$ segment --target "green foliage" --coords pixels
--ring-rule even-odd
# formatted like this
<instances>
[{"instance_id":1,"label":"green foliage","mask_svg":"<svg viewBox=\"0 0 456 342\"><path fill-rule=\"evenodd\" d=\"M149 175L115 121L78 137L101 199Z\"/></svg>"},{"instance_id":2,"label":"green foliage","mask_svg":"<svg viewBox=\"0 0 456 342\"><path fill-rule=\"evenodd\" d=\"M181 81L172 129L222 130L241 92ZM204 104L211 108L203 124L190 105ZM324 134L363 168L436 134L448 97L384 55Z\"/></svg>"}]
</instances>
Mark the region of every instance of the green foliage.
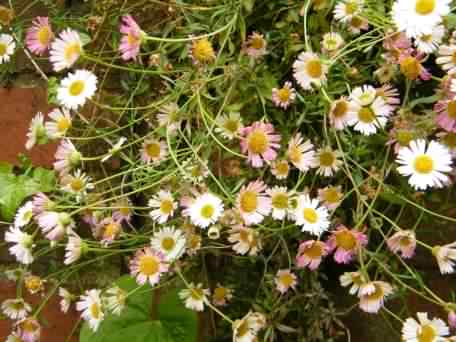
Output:
<instances>
[{"instance_id":1,"label":"green foliage","mask_svg":"<svg viewBox=\"0 0 456 342\"><path fill-rule=\"evenodd\" d=\"M84 324L80 335L80 342L122 342L126 341L133 342L191 342L196 341L197 335L197 317L195 313L185 308L178 296L178 289L174 289L170 290L164 295L157 300L158 296L153 297L154 292L149 285L145 285L138 289L138 286L133 278L127 275L120 278L116 283L121 288L129 292L134 291L132 295L128 296L126 307L119 316L113 315L108 315L102 323L97 333L93 333L89 328L87 323ZM152 319L152 307L158 306L157 313L158 317L157 321Z\"/></svg>"},{"instance_id":2,"label":"green foliage","mask_svg":"<svg viewBox=\"0 0 456 342\"><path fill-rule=\"evenodd\" d=\"M16 210L25 198L37 192L47 192L54 189L55 180L55 176L54 172L40 167L34 169L30 169L25 173L16 175L13 170L13 166L9 164L3 163L0 166L0 187L2 190L0 194L0 214L3 219L9 221L13 219Z\"/></svg>"}]
</instances>

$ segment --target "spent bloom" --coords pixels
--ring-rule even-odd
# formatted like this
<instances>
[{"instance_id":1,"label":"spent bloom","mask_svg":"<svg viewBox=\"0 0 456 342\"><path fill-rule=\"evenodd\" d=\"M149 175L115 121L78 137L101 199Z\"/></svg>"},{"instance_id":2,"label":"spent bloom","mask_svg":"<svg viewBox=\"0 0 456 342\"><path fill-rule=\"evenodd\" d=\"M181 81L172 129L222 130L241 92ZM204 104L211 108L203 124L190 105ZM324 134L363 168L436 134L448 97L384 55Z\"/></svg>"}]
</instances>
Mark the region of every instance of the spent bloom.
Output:
<instances>
[{"instance_id":1,"label":"spent bloom","mask_svg":"<svg viewBox=\"0 0 456 342\"><path fill-rule=\"evenodd\" d=\"M437 246L433 247L432 252L438 264L441 274L449 274L454 272L454 268L456 264L456 242L442 246Z\"/></svg>"},{"instance_id":2,"label":"spent bloom","mask_svg":"<svg viewBox=\"0 0 456 342\"><path fill-rule=\"evenodd\" d=\"M233 324L233 342L253 342L258 341L257 335L266 325L266 319L264 315L260 313L256 312L249 311L242 319L235 320Z\"/></svg>"},{"instance_id":3,"label":"spent bloom","mask_svg":"<svg viewBox=\"0 0 456 342\"><path fill-rule=\"evenodd\" d=\"M267 49L267 42L264 38L264 35L256 32L253 32L248 38L243 45L243 50L246 54L254 59L257 59L263 57L267 52L266 47Z\"/></svg>"},{"instance_id":4,"label":"spent bloom","mask_svg":"<svg viewBox=\"0 0 456 342\"><path fill-rule=\"evenodd\" d=\"M29 50L34 53L38 55L43 55L49 48L53 39L54 39L54 34L50 25L48 17L42 17L38 16L33 20L32 25L27 31L26 38L26 45Z\"/></svg>"},{"instance_id":5,"label":"spent bloom","mask_svg":"<svg viewBox=\"0 0 456 342\"><path fill-rule=\"evenodd\" d=\"M276 150L280 148L280 143L281 138L279 134L275 134L273 125L269 123L265 123L257 121L250 126L242 128L241 131L242 138L240 143L242 152L247 154L248 160L254 168L258 168L263 166L263 161L269 163L276 159L277 155Z\"/></svg>"},{"instance_id":6,"label":"spent bloom","mask_svg":"<svg viewBox=\"0 0 456 342\"><path fill-rule=\"evenodd\" d=\"M449 132L456 132L456 100L452 99L442 100L437 102L434 107L434 111L438 114L436 120L437 125ZM455 52L456 55L456 49Z\"/></svg>"},{"instance_id":7,"label":"spent bloom","mask_svg":"<svg viewBox=\"0 0 456 342\"><path fill-rule=\"evenodd\" d=\"M219 306L225 306L233 297L233 290L230 288L217 284L212 294L212 301L214 305Z\"/></svg>"},{"instance_id":8,"label":"spent bloom","mask_svg":"<svg viewBox=\"0 0 456 342\"><path fill-rule=\"evenodd\" d=\"M360 289L358 295L360 299L359 307L364 311L368 313L377 313L383 307L385 299L393 293L393 288L389 283L381 281L374 281L363 284Z\"/></svg>"},{"instance_id":9,"label":"spent bloom","mask_svg":"<svg viewBox=\"0 0 456 342\"><path fill-rule=\"evenodd\" d=\"M297 284L297 276L292 272L288 269L284 270L280 270L278 271L274 280L276 285L276 289L282 294L286 293L290 288L295 289L295 288Z\"/></svg>"},{"instance_id":10,"label":"spent bloom","mask_svg":"<svg viewBox=\"0 0 456 342\"><path fill-rule=\"evenodd\" d=\"M308 240L300 243L296 257L296 263L297 267L302 268L308 267L312 271L317 269L321 263L324 257L329 253L329 249L325 242L316 240Z\"/></svg>"},{"instance_id":11,"label":"spent bloom","mask_svg":"<svg viewBox=\"0 0 456 342\"><path fill-rule=\"evenodd\" d=\"M198 66L208 64L215 60L215 53L212 45L210 41L206 38L202 38L200 39L196 39L192 40L190 51L190 56L194 65Z\"/></svg>"},{"instance_id":12,"label":"spent bloom","mask_svg":"<svg viewBox=\"0 0 456 342\"><path fill-rule=\"evenodd\" d=\"M210 290L203 288L203 284L199 284L195 286L193 283L190 283L188 288L184 289L179 292L179 297L185 302L185 307L191 310L198 311L204 311L204 305L208 302L208 298L207 298L210 294Z\"/></svg>"},{"instance_id":13,"label":"spent bloom","mask_svg":"<svg viewBox=\"0 0 456 342\"><path fill-rule=\"evenodd\" d=\"M41 326L38 321L38 320L32 317L31 317L20 320L20 321L16 323L17 334L21 338L23 342L37 342L40 340L41 332Z\"/></svg>"},{"instance_id":14,"label":"spent bloom","mask_svg":"<svg viewBox=\"0 0 456 342\"><path fill-rule=\"evenodd\" d=\"M394 253L401 253L402 258L406 259L410 258L414 255L416 247L416 239L415 232L411 230L402 230L395 233L389 238L387 240L387 245L390 250Z\"/></svg>"}]
</instances>

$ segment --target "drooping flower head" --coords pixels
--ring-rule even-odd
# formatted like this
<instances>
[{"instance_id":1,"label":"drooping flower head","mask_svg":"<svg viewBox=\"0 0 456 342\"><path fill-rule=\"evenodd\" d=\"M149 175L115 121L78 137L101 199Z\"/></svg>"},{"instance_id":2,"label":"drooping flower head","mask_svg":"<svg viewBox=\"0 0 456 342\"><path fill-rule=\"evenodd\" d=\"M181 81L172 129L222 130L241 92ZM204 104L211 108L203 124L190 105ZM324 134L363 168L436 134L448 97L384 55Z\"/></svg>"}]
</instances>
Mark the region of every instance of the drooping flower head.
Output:
<instances>
[{"instance_id":1,"label":"drooping flower head","mask_svg":"<svg viewBox=\"0 0 456 342\"><path fill-rule=\"evenodd\" d=\"M73 144L69 139L63 139L59 145L55 154L56 161L54 163L54 169L62 176L67 174L74 168L79 165L81 161L82 155L76 148Z\"/></svg>"},{"instance_id":2,"label":"drooping flower head","mask_svg":"<svg viewBox=\"0 0 456 342\"><path fill-rule=\"evenodd\" d=\"M203 284L199 284L195 286L193 283L189 283L189 288L181 290L179 293L179 297L184 301L185 307L191 310L198 311L204 311L204 305L208 302L208 298L207 298L210 294L210 290L203 288Z\"/></svg>"},{"instance_id":3,"label":"drooping flower head","mask_svg":"<svg viewBox=\"0 0 456 342\"><path fill-rule=\"evenodd\" d=\"M53 139L57 139L65 136L66 132L71 128L72 124L72 120L69 109L64 108L56 108L49 113L48 116L51 120L51 121L46 122L45 126L48 136Z\"/></svg>"},{"instance_id":4,"label":"drooping flower head","mask_svg":"<svg viewBox=\"0 0 456 342\"><path fill-rule=\"evenodd\" d=\"M11 57L14 53L16 46L14 39L11 35L2 33L4 34L0 34L0 65L4 63L6 63L10 61Z\"/></svg>"},{"instance_id":5,"label":"drooping flower head","mask_svg":"<svg viewBox=\"0 0 456 342\"><path fill-rule=\"evenodd\" d=\"M241 129L242 138L240 143L242 152L247 154L248 160L252 166L257 168L263 166L263 161L269 163L276 159L277 155L276 150L281 147L279 143L281 139L280 134L275 134L273 125L269 123L258 122L254 122L251 126L245 127Z\"/></svg>"},{"instance_id":6,"label":"drooping flower head","mask_svg":"<svg viewBox=\"0 0 456 342\"><path fill-rule=\"evenodd\" d=\"M416 247L416 237L414 231L410 230L402 230L395 233L389 238L387 240L387 245L390 250L394 253L401 253L402 258L406 259L410 258L414 255Z\"/></svg>"},{"instance_id":7,"label":"drooping flower head","mask_svg":"<svg viewBox=\"0 0 456 342\"><path fill-rule=\"evenodd\" d=\"M438 264L441 274L449 274L453 273L455 268L456 262L456 242L442 246L437 246L433 247L432 252Z\"/></svg>"},{"instance_id":8,"label":"drooping flower head","mask_svg":"<svg viewBox=\"0 0 456 342\"><path fill-rule=\"evenodd\" d=\"M53 39L54 39L54 34L50 25L48 17L42 17L38 16L33 20L32 25L27 31L26 38L26 45L29 50L34 53L38 55L43 55L49 48Z\"/></svg>"},{"instance_id":9,"label":"drooping flower head","mask_svg":"<svg viewBox=\"0 0 456 342\"><path fill-rule=\"evenodd\" d=\"M377 313L383 307L385 299L393 293L393 288L389 283L382 281L374 281L363 284L360 289L358 295L360 299L359 307L364 311L368 313Z\"/></svg>"},{"instance_id":10,"label":"drooping flower head","mask_svg":"<svg viewBox=\"0 0 456 342\"><path fill-rule=\"evenodd\" d=\"M76 304L76 310L82 312L81 315L84 320L87 321L92 331L96 332L98 329L100 324L103 320L105 316L104 309L102 303L101 295L101 291L96 289L86 290L85 294L80 296L80 300Z\"/></svg>"},{"instance_id":11,"label":"drooping flower head","mask_svg":"<svg viewBox=\"0 0 456 342\"><path fill-rule=\"evenodd\" d=\"M17 261L23 264L27 265L32 263L34 259L32 254L32 250L34 246L33 239L32 235L24 232L19 228L11 226L5 234L5 241L15 244L9 248L10 254L15 256Z\"/></svg>"}]
</instances>

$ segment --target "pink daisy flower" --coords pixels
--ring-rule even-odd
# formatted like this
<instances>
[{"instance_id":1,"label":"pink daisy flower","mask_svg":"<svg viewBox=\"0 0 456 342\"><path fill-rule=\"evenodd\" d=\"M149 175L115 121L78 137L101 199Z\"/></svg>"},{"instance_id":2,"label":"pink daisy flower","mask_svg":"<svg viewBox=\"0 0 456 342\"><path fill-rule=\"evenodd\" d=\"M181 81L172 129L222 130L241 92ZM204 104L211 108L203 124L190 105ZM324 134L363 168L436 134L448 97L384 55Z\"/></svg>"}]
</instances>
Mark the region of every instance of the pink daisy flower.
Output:
<instances>
[{"instance_id":1,"label":"pink daisy flower","mask_svg":"<svg viewBox=\"0 0 456 342\"><path fill-rule=\"evenodd\" d=\"M356 230L348 230L345 226L341 225L334 231L333 231L331 236L327 242L329 248L331 252L335 250L334 259L337 263L349 264L353 257L353 256L357 254L359 249L367 245L368 240L365 234Z\"/></svg>"},{"instance_id":2,"label":"pink daisy flower","mask_svg":"<svg viewBox=\"0 0 456 342\"><path fill-rule=\"evenodd\" d=\"M391 113L394 108L395 108L400 105L400 94L398 90L390 84L386 84L379 88L376 88L376 95L384 100L385 103L391 107Z\"/></svg>"},{"instance_id":3,"label":"pink daisy flower","mask_svg":"<svg viewBox=\"0 0 456 342\"><path fill-rule=\"evenodd\" d=\"M62 176L67 175L71 169L80 164L82 156L80 152L76 148L70 140L66 139L62 140L55 154L56 161L54 163L54 169Z\"/></svg>"},{"instance_id":4,"label":"pink daisy flower","mask_svg":"<svg viewBox=\"0 0 456 342\"><path fill-rule=\"evenodd\" d=\"M242 187L237 198L236 206L240 213L240 214L246 225L258 224L262 222L265 216L269 215L272 208L272 202L270 197L266 193L267 186L260 180L252 181L246 186Z\"/></svg>"},{"instance_id":5,"label":"pink daisy flower","mask_svg":"<svg viewBox=\"0 0 456 342\"><path fill-rule=\"evenodd\" d=\"M242 136L240 144L242 152L248 154L248 160L253 167L263 167L263 160L268 163L276 159L277 155L276 150L280 148L279 141L280 143L281 138L279 134L274 134L274 128L272 124L260 122L255 122L250 126L242 128L240 132Z\"/></svg>"},{"instance_id":6,"label":"pink daisy flower","mask_svg":"<svg viewBox=\"0 0 456 342\"><path fill-rule=\"evenodd\" d=\"M32 25L28 30L26 36L26 45L29 50L34 53L38 55L42 55L49 49L51 42L54 38L54 34L50 25L48 17L42 17L38 16L33 20Z\"/></svg>"},{"instance_id":7,"label":"pink daisy flower","mask_svg":"<svg viewBox=\"0 0 456 342\"><path fill-rule=\"evenodd\" d=\"M297 267L302 268L308 267L312 271L318 268L321 263L323 258L329 253L329 249L327 245L323 241L313 240L309 240L300 243L297 254L296 259L296 263Z\"/></svg>"},{"instance_id":8,"label":"pink daisy flower","mask_svg":"<svg viewBox=\"0 0 456 342\"><path fill-rule=\"evenodd\" d=\"M75 225L74 221L69 214L61 212L61 213L53 211L45 211L37 217L37 222L42 231L45 235L48 240L54 241L61 240L65 234L71 232Z\"/></svg>"},{"instance_id":9,"label":"pink daisy flower","mask_svg":"<svg viewBox=\"0 0 456 342\"><path fill-rule=\"evenodd\" d=\"M126 61L131 59L136 60L139 53L142 40L145 35L131 15L127 15L122 17L122 23L120 27L120 32L123 34L119 48L121 54L121 58Z\"/></svg>"},{"instance_id":10,"label":"pink daisy flower","mask_svg":"<svg viewBox=\"0 0 456 342\"><path fill-rule=\"evenodd\" d=\"M456 100L452 100L446 99L448 100L442 100L437 102L434 107L434 111L438 114L436 118L436 123L442 128L449 132L456 132Z\"/></svg>"},{"instance_id":11,"label":"pink daisy flower","mask_svg":"<svg viewBox=\"0 0 456 342\"><path fill-rule=\"evenodd\" d=\"M452 310L448 312L448 324L453 330L456 329L456 312Z\"/></svg>"},{"instance_id":12,"label":"pink daisy flower","mask_svg":"<svg viewBox=\"0 0 456 342\"><path fill-rule=\"evenodd\" d=\"M414 232L410 230L403 230L397 232L390 237L387 241L387 245L390 250L394 253L401 253L402 258L406 259L410 258L414 255L416 247L416 237Z\"/></svg>"},{"instance_id":13,"label":"pink daisy flower","mask_svg":"<svg viewBox=\"0 0 456 342\"><path fill-rule=\"evenodd\" d=\"M40 192L35 195L32 200L33 204L33 216L37 216L45 211L52 210L55 205L55 203L47 197L44 193Z\"/></svg>"},{"instance_id":14,"label":"pink daisy flower","mask_svg":"<svg viewBox=\"0 0 456 342\"><path fill-rule=\"evenodd\" d=\"M412 80L417 80L418 78L424 81L431 79L432 74L422 65L423 60L425 59L426 55L421 53L412 53L408 52L401 55L398 60L400 67L401 72L407 79Z\"/></svg>"},{"instance_id":15,"label":"pink daisy flower","mask_svg":"<svg viewBox=\"0 0 456 342\"><path fill-rule=\"evenodd\" d=\"M149 247L145 247L145 248L136 252L134 259L131 260L130 264L130 268L132 276L136 277L136 280L139 285L144 285L147 281L152 286L158 283L162 274L168 271L169 265L165 261L165 257L162 253L154 251Z\"/></svg>"},{"instance_id":16,"label":"pink daisy flower","mask_svg":"<svg viewBox=\"0 0 456 342\"><path fill-rule=\"evenodd\" d=\"M267 42L264 38L264 35L256 32L253 32L248 38L248 39L243 45L243 50L246 54L254 59L257 59L263 57L267 52L266 47L267 49Z\"/></svg>"}]
</instances>

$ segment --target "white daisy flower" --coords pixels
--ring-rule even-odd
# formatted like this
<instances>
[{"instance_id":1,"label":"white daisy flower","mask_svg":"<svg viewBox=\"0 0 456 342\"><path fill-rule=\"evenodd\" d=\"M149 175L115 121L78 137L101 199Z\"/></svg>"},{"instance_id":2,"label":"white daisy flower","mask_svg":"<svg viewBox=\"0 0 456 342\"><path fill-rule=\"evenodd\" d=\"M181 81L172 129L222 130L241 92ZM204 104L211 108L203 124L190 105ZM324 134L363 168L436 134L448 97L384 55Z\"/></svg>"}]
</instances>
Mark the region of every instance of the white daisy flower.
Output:
<instances>
[{"instance_id":1,"label":"white daisy flower","mask_svg":"<svg viewBox=\"0 0 456 342\"><path fill-rule=\"evenodd\" d=\"M0 64L2 64L10 61L10 59L13 54L16 47L16 44L12 36L8 34L0 34Z\"/></svg>"},{"instance_id":2,"label":"white daisy flower","mask_svg":"<svg viewBox=\"0 0 456 342\"><path fill-rule=\"evenodd\" d=\"M60 302L60 306L62 313L67 313L73 300L74 300L74 297L69 291L62 287L59 287L58 294L61 298Z\"/></svg>"},{"instance_id":3,"label":"white daisy flower","mask_svg":"<svg viewBox=\"0 0 456 342\"><path fill-rule=\"evenodd\" d=\"M352 92L350 96L350 99L354 101L360 105L361 106L367 106L373 103L377 96L377 91L373 86L369 85L364 85L360 87L356 87Z\"/></svg>"},{"instance_id":4,"label":"white daisy flower","mask_svg":"<svg viewBox=\"0 0 456 342\"><path fill-rule=\"evenodd\" d=\"M46 129L45 129L43 113L39 112L32 118L29 129L27 133L27 140L25 146L28 151L37 143L45 143L47 138Z\"/></svg>"},{"instance_id":5,"label":"white daisy flower","mask_svg":"<svg viewBox=\"0 0 456 342\"><path fill-rule=\"evenodd\" d=\"M431 34L433 28L442 22L442 16L447 15L450 11L450 6L451 0L396 0L393 5L392 10L392 14L393 20L399 31L404 31L409 38L415 38L424 34Z\"/></svg>"},{"instance_id":6,"label":"white daisy flower","mask_svg":"<svg viewBox=\"0 0 456 342\"><path fill-rule=\"evenodd\" d=\"M170 262L178 259L182 256L185 251L186 247L186 239L184 234L181 230L170 227L165 227L156 232L155 232L151 240L151 247L155 250L160 251L164 256L166 261Z\"/></svg>"},{"instance_id":7,"label":"white daisy flower","mask_svg":"<svg viewBox=\"0 0 456 342\"><path fill-rule=\"evenodd\" d=\"M295 289L295 288L297 284L297 276L292 272L288 269L284 270L279 270L276 275L274 281L276 285L276 289L282 294L286 293L290 288Z\"/></svg>"},{"instance_id":8,"label":"white daisy flower","mask_svg":"<svg viewBox=\"0 0 456 342\"><path fill-rule=\"evenodd\" d=\"M60 104L70 109L77 109L85 104L88 99L92 98L97 89L97 77L92 72L85 70L77 70L73 73L69 73L60 83L60 85L57 91L57 99Z\"/></svg>"},{"instance_id":9,"label":"white daisy flower","mask_svg":"<svg viewBox=\"0 0 456 342\"><path fill-rule=\"evenodd\" d=\"M191 310L198 311L204 311L204 304L208 302L207 296L211 295L209 289L204 289L201 283L196 286L192 283L190 283L189 288L181 290L179 293L179 297L184 301L185 307Z\"/></svg>"},{"instance_id":10,"label":"white daisy flower","mask_svg":"<svg viewBox=\"0 0 456 342\"><path fill-rule=\"evenodd\" d=\"M62 189L67 192L75 195L76 201L78 202L87 195L87 191L94 189L94 185L91 182L91 177L85 174L82 170L78 169L73 174L67 175L62 178L62 183L66 184Z\"/></svg>"},{"instance_id":11,"label":"white daisy flower","mask_svg":"<svg viewBox=\"0 0 456 342\"><path fill-rule=\"evenodd\" d=\"M343 162L337 158L341 157L341 153L339 150L333 151L330 147L326 147L318 150L316 156L312 165L313 167L317 167L317 174L326 177L332 177L339 169Z\"/></svg>"},{"instance_id":12,"label":"white daisy flower","mask_svg":"<svg viewBox=\"0 0 456 342\"><path fill-rule=\"evenodd\" d=\"M266 216L271 212L271 199L266 192L267 186L260 180L250 182L246 187L245 185L241 188L236 201L236 207L239 211L240 214L246 225L258 224L262 222Z\"/></svg>"},{"instance_id":13,"label":"white daisy flower","mask_svg":"<svg viewBox=\"0 0 456 342\"><path fill-rule=\"evenodd\" d=\"M297 225L302 226L302 231L305 231L315 235L320 235L327 230L330 224L328 210L324 207L320 207L318 199L312 199L306 194L301 194L297 199L297 204L295 208L292 213L294 219Z\"/></svg>"},{"instance_id":14,"label":"white daisy flower","mask_svg":"<svg viewBox=\"0 0 456 342\"><path fill-rule=\"evenodd\" d=\"M177 131L181 124L182 118L181 119L182 114L180 112L179 106L175 103L169 103L161 107L160 111L157 115L158 124L162 127L166 127L168 133L172 135Z\"/></svg>"},{"instance_id":15,"label":"white daisy flower","mask_svg":"<svg viewBox=\"0 0 456 342\"><path fill-rule=\"evenodd\" d=\"M76 31L70 29L66 29L60 33L59 38L55 39L55 40L51 45L50 55L49 59L53 66L54 71L60 71L66 68L70 68L77 61L81 54L83 50L82 46L82 42L79 35Z\"/></svg>"},{"instance_id":16,"label":"white daisy flower","mask_svg":"<svg viewBox=\"0 0 456 342\"><path fill-rule=\"evenodd\" d=\"M71 115L68 109L64 108L61 109L57 108L53 110L47 115L53 120L46 122L45 126L48 136L53 139L57 139L65 136L68 130L72 125L72 120Z\"/></svg>"},{"instance_id":17,"label":"white daisy flower","mask_svg":"<svg viewBox=\"0 0 456 342\"><path fill-rule=\"evenodd\" d=\"M87 248L85 244L82 240L77 234L73 233L68 237L68 241L65 247L65 253L64 264L67 265L71 264L75 262L80 259L80 258L85 252Z\"/></svg>"},{"instance_id":18,"label":"white daisy flower","mask_svg":"<svg viewBox=\"0 0 456 342\"><path fill-rule=\"evenodd\" d=\"M37 217L39 226L42 230L43 234L45 234L46 238L52 241L54 241L62 239L66 233L71 232L75 225L74 221L69 214L63 212L47 211L41 214Z\"/></svg>"},{"instance_id":19,"label":"white daisy flower","mask_svg":"<svg viewBox=\"0 0 456 342\"><path fill-rule=\"evenodd\" d=\"M334 9L334 18L339 21L345 23L351 20L356 14L360 13L362 9L364 4L364 0L342 0L337 3Z\"/></svg>"},{"instance_id":20,"label":"white daisy flower","mask_svg":"<svg viewBox=\"0 0 456 342\"><path fill-rule=\"evenodd\" d=\"M352 103L345 97L341 97L341 98L333 102L330 109L329 116L330 124L337 130L341 130L348 126L350 121L353 119L353 115Z\"/></svg>"},{"instance_id":21,"label":"white daisy flower","mask_svg":"<svg viewBox=\"0 0 456 342\"><path fill-rule=\"evenodd\" d=\"M448 149L443 145L432 140L426 148L426 142L421 139L410 141L409 147L404 147L400 148L396 161L400 165L397 170L401 175L409 177L409 184L417 190L425 190L430 187L434 187L441 188L450 180L445 173L451 172L452 157Z\"/></svg>"},{"instance_id":22,"label":"white daisy flower","mask_svg":"<svg viewBox=\"0 0 456 342\"><path fill-rule=\"evenodd\" d=\"M275 187L266 190L266 192L271 199L272 217L277 220L283 220L286 216L288 212L289 206L290 197L286 187L273 186Z\"/></svg>"},{"instance_id":23,"label":"white daisy flower","mask_svg":"<svg viewBox=\"0 0 456 342\"><path fill-rule=\"evenodd\" d=\"M239 133L243 126L241 117L239 112L231 112L227 115L220 115L216 118L215 122L217 126L215 129L215 132L219 133L225 138L229 140L239 137Z\"/></svg>"},{"instance_id":24,"label":"white daisy flower","mask_svg":"<svg viewBox=\"0 0 456 342\"><path fill-rule=\"evenodd\" d=\"M80 300L76 304L76 310L82 312L81 315L84 320L88 322L90 328L95 332L97 331L100 324L103 320L105 315L100 295L101 295L101 291L97 289L86 290L85 295L80 295Z\"/></svg>"},{"instance_id":25,"label":"white daisy flower","mask_svg":"<svg viewBox=\"0 0 456 342\"><path fill-rule=\"evenodd\" d=\"M262 330L266 325L266 319L264 315L257 312L253 312L249 311L243 318L238 320L234 321L233 326L233 342L255 342L259 340L257 336L260 330Z\"/></svg>"},{"instance_id":26,"label":"white daisy flower","mask_svg":"<svg viewBox=\"0 0 456 342\"><path fill-rule=\"evenodd\" d=\"M105 297L104 297L107 309L111 311L112 313L116 315L120 315L125 307L128 293L124 290L120 288L117 286L113 286L106 291L106 293Z\"/></svg>"},{"instance_id":27,"label":"white daisy flower","mask_svg":"<svg viewBox=\"0 0 456 342\"><path fill-rule=\"evenodd\" d=\"M32 250L34 246L33 241L33 237L25 232L21 231L21 229L17 227L11 226L5 234L5 241L15 244L9 248L10 254L15 256L17 261L23 264L31 264L34 259L32 255Z\"/></svg>"},{"instance_id":28,"label":"white daisy flower","mask_svg":"<svg viewBox=\"0 0 456 342\"><path fill-rule=\"evenodd\" d=\"M155 209L149 212L149 216L150 215L152 219L158 223L162 224L169 220L173 216L174 212L177 208L177 204L175 201L170 191L160 190L153 198L148 201L148 206Z\"/></svg>"},{"instance_id":29,"label":"white daisy flower","mask_svg":"<svg viewBox=\"0 0 456 342\"><path fill-rule=\"evenodd\" d=\"M33 216L33 209L34 209L32 201L27 201L23 206L19 208L16 214L14 222L14 226L20 228L26 226L31 220Z\"/></svg>"},{"instance_id":30,"label":"white daisy flower","mask_svg":"<svg viewBox=\"0 0 456 342\"><path fill-rule=\"evenodd\" d=\"M206 228L210 225L216 223L217 221L223 213L224 208L222 200L216 196L210 193L204 193L193 200L189 207L183 211L184 215L189 216L191 221L193 224L202 228Z\"/></svg>"},{"instance_id":31,"label":"white daisy flower","mask_svg":"<svg viewBox=\"0 0 456 342\"><path fill-rule=\"evenodd\" d=\"M450 274L454 272L454 268L456 263L456 242L454 243L442 246L437 246L433 247L432 252L437 261L441 274Z\"/></svg>"},{"instance_id":32,"label":"white daisy flower","mask_svg":"<svg viewBox=\"0 0 456 342\"><path fill-rule=\"evenodd\" d=\"M367 136L377 133L378 128L382 128L386 125L391 109L381 97L377 97L371 105L361 106L358 102L354 101L351 103L353 104L352 108L353 112L351 113L352 117L353 117L349 123L355 131L358 131Z\"/></svg>"},{"instance_id":33,"label":"white daisy flower","mask_svg":"<svg viewBox=\"0 0 456 342\"><path fill-rule=\"evenodd\" d=\"M168 149L166 141L161 140L156 140L152 138L148 138L143 142L142 146L141 153L140 151L142 161L147 164L157 165L168 156Z\"/></svg>"},{"instance_id":34,"label":"white daisy flower","mask_svg":"<svg viewBox=\"0 0 456 342\"><path fill-rule=\"evenodd\" d=\"M26 318L31 311L32 311L32 307L21 298L15 299L8 299L3 302L1 306L2 311L5 316L12 320L20 320Z\"/></svg>"},{"instance_id":35,"label":"white daisy flower","mask_svg":"<svg viewBox=\"0 0 456 342\"><path fill-rule=\"evenodd\" d=\"M414 42L416 47L419 52L423 53L428 54L432 53L437 50L442 41L445 34L445 29L443 25L436 25L432 30L432 34L423 34L416 37Z\"/></svg>"},{"instance_id":36,"label":"white daisy flower","mask_svg":"<svg viewBox=\"0 0 456 342\"><path fill-rule=\"evenodd\" d=\"M321 84L326 82L326 75L328 71L328 65L324 64L322 60L319 56L314 53L310 52L302 52L298 57L298 58L293 64L293 75L296 80L301 87L306 90L311 90L313 85L319 87L321 86Z\"/></svg>"},{"instance_id":37,"label":"white daisy flower","mask_svg":"<svg viewBox=\"0 0 456 342\"><path fill-rule=\"evenodd\" d=\"M247 253L252 256L256 255L262 248L262 244L261 237L258 231L254 229L241 226L236 226L230 230L230 234L227 240L232 243L232 249L237 253L241 255L245 255Z\"/></svg>"},{"instance_id":38,"label":"white daisy flower","mask_svg":"<svg viewBox=\"0 0 456 342\"><path fill-rule=\"evenodd\" d=\"M290 168L289 164L287 160L281 159L283 160L276 160L271 163L271 172L278 180L282 180L287 178L289 174Z\"/></svg>"},{"instance_id":39,"label":"white daisy flower","mask_svg":"<svg viewBox=\"0 0 456 342\"><path fill-rule=\"evenodd\" d=\"M335 52L339 50L344 44L344 40L340 34L336 32L329 32L325 34L324 33L323 37L321 45L322 45L322 51L323 51L330 54Z\"/></svg>"},{"instance_id":40,"label":"white daisy flower","mask_svg":"<svg viewBox=\"0 0 456 342\"><path fill-rule=\"evenodd\" d=\"M403 325L402 330L402 338L404 342L444 342L445 340L444 336L449 336L449 329L443 320L437 318L429 319L427 313L417 312L418 322L413 318L407 318Z\"/></svg>"},{"instance_id":41,"label":"white daisy flower","mask_svg":"<svg viewBox=\"0 0 456 342\"><path fill-rule=\"evenodd\" d=\"M456 71L456 45L442 45L439 49L438 54L438 58L436 58L436 63L440 65L442 69L450 74L454 74Z\"/></svg>"},{"instance_id":42,"label":"white daisy flower","mask_svg":"<svg viewBox=\"0 0 456 342\"><path fill-rule=\"evenodd\" d=\"M300 133L298 133L291 138L288 144L287 152L286 154L291 163L302 172L308 171L312 166L314 161L315 155L314 146L309 139L305 141L305 143Z\"/></svg>"}]
</instances>

